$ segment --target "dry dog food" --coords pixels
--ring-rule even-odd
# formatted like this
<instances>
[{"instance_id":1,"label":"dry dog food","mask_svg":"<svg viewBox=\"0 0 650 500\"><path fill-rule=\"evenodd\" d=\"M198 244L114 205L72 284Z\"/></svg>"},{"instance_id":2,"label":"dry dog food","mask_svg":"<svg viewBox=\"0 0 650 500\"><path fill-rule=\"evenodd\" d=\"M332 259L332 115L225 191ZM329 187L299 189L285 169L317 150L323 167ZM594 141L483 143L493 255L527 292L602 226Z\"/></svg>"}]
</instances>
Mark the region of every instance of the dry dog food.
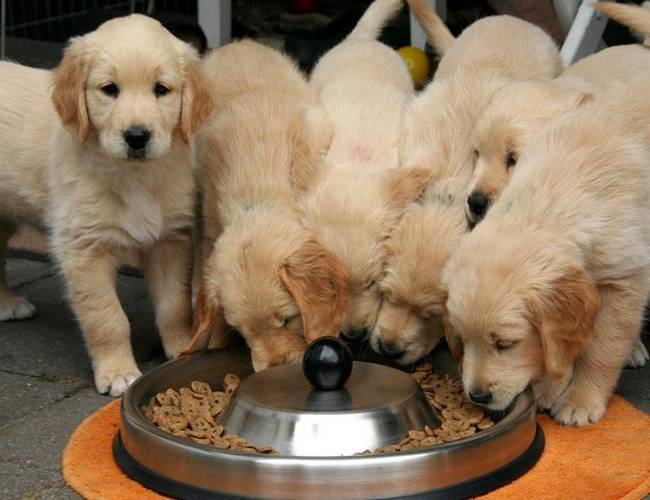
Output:
<instances>
[{"instance_id":1,"label":"dry dog food","mask_svg":"<svg viewBox=\"0 0 650 500\"><path fill-rule=\"evenodd\" d=\"M452 441L467 437L493 426L494 422L485 414L482 409L472 404L465 394L460 380L454 380L447 375L440 377L432 372L432 365L428 363L419 366L411 376L418 382L425 393L429 403L436 411L441 421L441 426L435 429L425 426L425 430L411 430L403 440L396 444L377 449L374 453L381 453L396 452L427 447ZM359 454L371 454L371 451L367 450Z\"/></svg>"},{"instance_id":2,"label":"dry dog food","mask_svg":"<svg viewBox=\"0 0 650 500\"><path fill-rule=\"evenodd\" d=\"M240 382L238 377L232 374L227 374L224 379L222 391L213 391L206 382L193 381L189 387L182 387L177 391L171 388L152 397L148 405L141 407L145 417L162 430L173 435L189 439L195 442L233 451L274 455L279 453L270 447L254 445L237 436L224 434L224 428L216 422L217 417L223 412Z\"/></svg>"},{"instance_id":3,"label":"dry dog food","mask_svg":"<svg viewBox=\"0 0 650 500\"><path fill-rule=\"evenodd\" d=\"M165 432L203 444L234 451L275 455L280 454L270 447L254 445L234 435L224 435L225 429L216 422L217 417L224 411L239 383L239 377L229 374L224 378L223 391L213 391L207 383L195 381L180 390L169 389L152 397L148 405L142 407L143 414L155 425ZM432 364L425 364L418 367L412 375L424 391L429 402L441 419L441 427L433 429L426 426L424 430L412 430L399 443L381 448L374 451L367 450L357 454L362 455L377 453L397 452L427 447L460 439L491 427L495 424L480 408L472 404L465 395L460 380L454 380L447 375L440 377L432 372Z\"/></svg>"}]
</instances>

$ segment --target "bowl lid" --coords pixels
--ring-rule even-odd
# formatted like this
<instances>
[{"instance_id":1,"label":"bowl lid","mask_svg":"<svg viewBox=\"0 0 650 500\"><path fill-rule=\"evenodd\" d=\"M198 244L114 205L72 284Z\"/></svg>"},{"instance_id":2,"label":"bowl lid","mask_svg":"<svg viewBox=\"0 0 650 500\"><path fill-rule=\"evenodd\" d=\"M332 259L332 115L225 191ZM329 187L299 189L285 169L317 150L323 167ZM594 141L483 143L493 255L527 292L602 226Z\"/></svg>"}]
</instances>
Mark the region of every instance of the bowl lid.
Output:
<instances>
[{"instance_id":1,"label":"bowl lid","mask_svg":"<svg viewBox=\"0 0 650 500\"><path fill-rule=\"evenodd\" d=\"M286 412L353 412L372 411L400 404L414 396L419 387L412 377L406 373L383 365L361 362L354 362L351 375L344 387L337 390L318 390L304 376L301 365L296 363L272 367L252 375L243 380L238 389L237 397L252 404L275 410Z\"/></svg>"}]
</instances>

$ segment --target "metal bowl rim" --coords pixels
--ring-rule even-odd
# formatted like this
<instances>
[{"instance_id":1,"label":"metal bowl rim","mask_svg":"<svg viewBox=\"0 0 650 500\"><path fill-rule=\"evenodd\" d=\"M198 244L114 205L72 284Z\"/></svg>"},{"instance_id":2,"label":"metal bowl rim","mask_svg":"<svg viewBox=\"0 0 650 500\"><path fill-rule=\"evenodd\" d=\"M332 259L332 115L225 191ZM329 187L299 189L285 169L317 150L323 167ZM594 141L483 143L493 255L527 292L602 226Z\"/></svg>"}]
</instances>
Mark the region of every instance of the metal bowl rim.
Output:
<instances>
[{"instance_id":1,"label":"metal bowl rim","mask_svg":"<svg viewBox=\"0 0 650 500\"><path fill-rule=\"evenodd\" d=\"M121 401L120 410L122 421L127 421L140 432L151 433L162 439L169 440L181 446L190 450L196 447L201 450L217 454L223 454L244 459L269 460L279 463L283 461L290 462L297 460L302 461L323 461L330 462L342 460L365 460L370 461L375 460L388 461L390 457L416 456L428 454L433 450L443 452L450 450L464 444L477 445L496 436L507 433L517 426L528 417L531 407L535 404L530 386L517 396L511 412L498 422L492 428L458 440L428 447L404 451L379 454L365 455L317 456L290 456L255 454L219 449L215 447L199 443L164 432L147 420L130 395L137 387L145 382L149 374L153 375L179 360L170 360L154 368L143 375L130 386ZM526 398L528 403L521 413L508 420L521 398ZM202 354L198 354L181 358L186 359Z\"/></svg>"}]
</instances>

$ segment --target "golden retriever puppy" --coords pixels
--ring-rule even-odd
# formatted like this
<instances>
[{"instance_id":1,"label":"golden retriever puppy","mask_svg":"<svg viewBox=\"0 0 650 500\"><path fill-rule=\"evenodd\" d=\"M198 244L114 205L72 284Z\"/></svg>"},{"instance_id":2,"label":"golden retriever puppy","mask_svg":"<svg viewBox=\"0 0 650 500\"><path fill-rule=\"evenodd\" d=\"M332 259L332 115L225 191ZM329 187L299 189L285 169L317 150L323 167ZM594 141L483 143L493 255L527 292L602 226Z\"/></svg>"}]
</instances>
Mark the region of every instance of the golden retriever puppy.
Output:
<instances>
[{"instance_id":1,"label":"golden retriever puppy","mask_svg":"<svg viewBox=\"0 0 650 500\"><path fill-rule=\"evenodd\" d=\"M432 179L420 200L408 207L387 241L388 257L384 275L378 284L384 298L370 342L373 348L403 364L412 363L435 347L442 335L441 314L446 295L441 276L446 261L467 229L464 213L465 195L472 171L473 155L469 137L479 111L497 89L510 80L522 78L549 78L557 75L561 68L559 54L551 38L538 28L526 22L506 16L486 18L475 23L464 31L456 40L423 0L410 0L409 4L419 19L423 20L430 39L440 41L434 48L443 55L434 80L410 102L405 112L399 163L405 167L419 167L429 171Z\"/></svg>"},{"instance_id":2,"label":"golden retriever puppy","mask_svg":"<svg viewBox=\"0 0 650 500\"><path fill-rule=\"evenodd\" d=\"M613 109L593 103L551 122L535 142L521 152L516 172L486 217L462 242L450 260L443 276L449 292L447 304L450 345L462 356L463 383L470 399L493 410L505 410L529 384L533 384L540 408L547 408L558 423L581 426L602 418L611 393L638 334L650 286L650 154L643 134L638 132L636 123Z\"/></svg>"},{"instance_id":3,"label":"golden retriever puppy","mask_svg":"<svg viewBox=\"0 0 650 500\"><path fill-rule=\"evenodd\" d=\"M71 41L58 68L53 73L4 63L0 71L0 205L2 253L9 235L17 223L29 223L49 229L53 251L65 277L72 307L80 323L93 366L96 390L118 396L140 375L131 350L129 322L121 308L115 287L116 271L126 251L139 251L143 254L146 279L155 309L156 319L167 357L175 357L189 341L191 322L189 279L191 270L191 234L195 186L192 169L192 136L211 111L212 97L199 69L196 51L170 34L159 22L138 14L106 22L95 31ZM8 295L4 284L1 299L4 318L28 316L34 310L25 301Z\"/></svg>"},{"instance_id":4,"label":"golden retriever puppy","mask_svg":"<svg viewBox=\"0 0 650 500\"><path fill-rule=\"evenodd\" d=\"M650 53L647 48L637 45L626 45L609 48L579 61L554 80L538 81L523 80L509 83L497 91L480 114L471 138L475 149L475 166L469 189L466 211L468 220L472 226L478 223L506 185L523 148L535 139L540 129L549 121L563 114L575 111L579 107L593 99L604 100L616 99L626 92L624 85L639 76L650 77Z\"/></svg>"},{"instance_id":5,"label":"golden retriever puppy","mask_svg":"<svg viewBox=\"0 0 650 500\"><path fill-rule=\"evenodd\" d=\"M325 335L338 335L346 308L347 282L345 268L301 223L291 175L300 176L303 170L313 169L324 156L331 133L323 113L319 110L315 94L295 65L284 55L253 41L245 40L216 49L204 62L205 73L213 76L217 111L199 137L203 217L203 275L195 311L196 336L188 351L222 346L227 339L226 324L236 328L244 338L251 351L253 368L258 371L271 366L299 360L308 342Z\"/></svg>"},{"instance_id":6,"label":"golden retriever puppy","mask_svg":"<svg viewBox=\"0 0 650 500\"><path fill-rule=\"evenodd\" d=\"M377 0L372 3L350 35L321 59L313 71L310 82L333 126L334 135L322 169L302 183L305 224L315 232L328 250L338 257L347 269L350 289L347 312L342 328L345 335L351 338L357 337L374 326L381 300L377 284L381 276L386 256L384 241L407 203L417 198L428 177L427 171L399 169L398 149L404 108L413 95L413 84L404 64L396 52L375 40L383 26L403 6L400 0Z\"/></svg>"},{"instance_id":7,"label":"golden retriever puppy","mask_svg":"<svg viewBox=\"0 0 650 500\"><path fill-rule=\"evenodd\" d=\"M609 48L583 59L569 68L557 79L550 81L521 81L509 83L497 91L479 117L472 138L475 150L476 161L467 199L466 213L470 226L477 224L496 200L508 181L522 150L535 140L541 128L552 119L575 110L593 99L611 102L611 109L637 119L638 123L648 123L649 109L645 104L648 88L642 83L650 80L650 53L647 48L636 45L626 45ZM638 29L650 34L650 9L618 4L597 4L597 8L613 16L618 16L622 22L631 23ZM649 358L646 348L640 339L636 342L627 366L636 367L644 366ZM650 139L650 129L646 129L648 139Z\"/></svg>"}]
</instances>

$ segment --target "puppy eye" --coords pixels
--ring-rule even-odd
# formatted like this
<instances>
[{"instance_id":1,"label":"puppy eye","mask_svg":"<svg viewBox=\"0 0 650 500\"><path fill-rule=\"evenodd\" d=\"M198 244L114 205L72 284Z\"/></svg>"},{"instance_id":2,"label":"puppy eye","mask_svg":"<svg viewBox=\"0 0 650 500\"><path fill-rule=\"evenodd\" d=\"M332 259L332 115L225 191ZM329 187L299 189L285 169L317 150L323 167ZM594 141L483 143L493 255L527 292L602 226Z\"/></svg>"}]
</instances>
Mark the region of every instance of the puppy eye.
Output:
<instances>
[{"instance_id":1,"label":"puppy eye","mask_svg":"<svg viewBox=\"0 0 650 500\"><path fill-rule=\"evenodd\" d=\"M100 88L103 93L108 96L113 97L117 97L119 93L119 87L115 84L111 82L105 85Z\"/></svg>"},{"instance_id":2,"label":"puppy eye","mask_svg":"<svg viewBox=\"0 0 650 500\"><path fill-rule=\"evenodd\" d=\"M170 88L160 83L156 83L155 87L154 88L154 92L158 97L167 95L171 90Z\"/></svg>"},{"instance_id":3,"label":"puppy eye","mask_svg":"<svg viewBox=\"0 0 650 500\"><path fill-rule=\"evenodd\" d=\"M517 158L515 154L511 152L506 156L506 165L508 170L510 170L515 166L517 162Z\"/></svg>"},{"instance_id":4,"label":"puppy eye","mask_svg":"<svg viewBox=\"0 0 650 500\"><path fill-rule=\"evenodd\" d=\"M500 352L502 352L508 350L512 348L516 345L516 342L512 341L500 340L498 340L495 344L496 349Z\"/></svg>"}]
</instances>

